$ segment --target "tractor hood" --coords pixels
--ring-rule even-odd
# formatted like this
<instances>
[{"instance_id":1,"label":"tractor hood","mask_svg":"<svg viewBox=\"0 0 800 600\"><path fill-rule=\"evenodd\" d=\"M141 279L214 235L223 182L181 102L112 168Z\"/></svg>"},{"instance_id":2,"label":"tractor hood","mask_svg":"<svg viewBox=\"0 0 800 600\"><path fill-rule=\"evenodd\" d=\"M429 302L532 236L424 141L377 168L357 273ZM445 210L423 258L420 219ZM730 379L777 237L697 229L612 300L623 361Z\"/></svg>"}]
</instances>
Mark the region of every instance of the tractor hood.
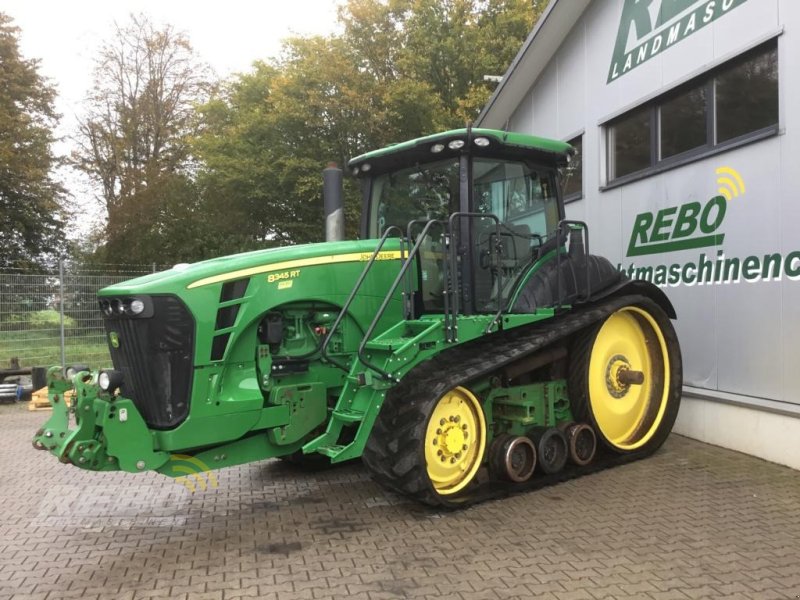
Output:
<instances>
[{"instance_id":1,"label":"tractor hood","mask_svg":"<svg viewBox=\"0 0 800 600\"><path fill-rule=\"evenodd\" d=\"M149 428L167 431L183 423L188 415L192 391L201 398L218 397L220 403L252 392L248 401L260 406L264 403L256 363L257 348L262 344L259 331L268 314L279 306L302 303L328 307L326 314L333 315L345 301L376 247L377 239L312 244L250 252L178 267L104 288L98 295L114 370L121 374L121 391L124 397L131 399ZM359 297L360 317L367 318L372 313L399 269L399 240L389 240L377 258L381 261Z\"/></svg>"},{"instance_id":2,"label":"tractor hood","mask_svg":"<svg viewBox=\"0 0 800 600\"><path fill-rule=\"evenodd\" d=\"M118 283L103 289L97 294L102 297L123 294L177 293L253 276L279 270L300 268L306 266L362 261L366 261L375 248L376 240L361 240L355 241L332 242L309 244L261 250L222 257L187 265L179 265L167 270Z\"/></svg>"}]
</instances>

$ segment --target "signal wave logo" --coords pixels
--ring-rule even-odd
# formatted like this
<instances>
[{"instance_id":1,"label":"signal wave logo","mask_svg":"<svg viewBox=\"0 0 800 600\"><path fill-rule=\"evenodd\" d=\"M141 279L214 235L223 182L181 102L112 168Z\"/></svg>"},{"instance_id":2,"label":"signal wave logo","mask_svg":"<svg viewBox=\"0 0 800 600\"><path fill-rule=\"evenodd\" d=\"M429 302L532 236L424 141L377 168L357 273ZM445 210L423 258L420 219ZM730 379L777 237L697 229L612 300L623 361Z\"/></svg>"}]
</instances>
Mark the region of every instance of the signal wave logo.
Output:
<instances>
[{"instance_id":1,"label":"signal wave logo","mask_svg":"<svg viewBox=\"0 0 800 600\"><path fill-rule=\"evenodd\" d=\"M194 493L199 489L204 492L210 488L214 489L218 488L218 481L212 470L201 459L187 455L174 454L170 456L170 463L175 463L170 465L171 473L175 478L176 483L183 485L190 493Z\"/></svg>"},{"instance_id":2,"label":"signal wave logo","mask_svg":"<svg viewBox=\"0 0 800 600\"><path fill-rule=\"evenodd\" d=\"M702 206L698 201L663 209L656 213L650 212L641 213L636 216L627 252L628 257L658 254L682 250L703 248L722 245L725 235L719 232L727 211L728 202L745 194L747 188L740 173L727 165L716 169L718 194Z\"/></svg>"},{"instance_id":3,"label":"signal wave logo","mask_svg":"<svg viewBox=\"0 0 800 600\"><path fill-rule=\"evenodd\" d=\"M717 183L720 186L718 190L719 194L729 201L746 193L746 186L741 176L737 171L730 167L720 167L715 171L718 176Z\"/></svg>"}]
</instances>

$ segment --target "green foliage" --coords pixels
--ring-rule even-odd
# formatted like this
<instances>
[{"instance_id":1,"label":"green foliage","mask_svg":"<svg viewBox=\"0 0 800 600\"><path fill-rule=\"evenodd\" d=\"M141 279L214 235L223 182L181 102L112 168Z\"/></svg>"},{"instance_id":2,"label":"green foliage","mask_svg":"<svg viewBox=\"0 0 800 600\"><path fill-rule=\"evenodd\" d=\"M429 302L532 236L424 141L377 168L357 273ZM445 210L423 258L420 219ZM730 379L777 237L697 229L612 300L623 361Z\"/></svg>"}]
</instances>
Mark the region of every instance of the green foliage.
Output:
<instances>
[{"instance_id":1,"label":"green foliage","mask_svg":"<svg viewBox=\"0 0 800 600\"><path fill-rule=\"evenodd\" d=\"M32 329L39 329L56 328L60 327L61 319L59 312L51 309L30 313L24 316L24 322ZM64 328L74 328L76 324L75 320L65 314L64 319Z\"/></svg>"},{"instance_id":2,"label":"green foliage","mask_svg":"<svg viewBox=\"0 0 800 600\"><path fill-rule=\"evenodd\" d=\"M59 311L51 309L37 311L20 313L13 313L6 316L3 321L3 327L4 331L21 331L51 329L60 329L61 324ZM73 329L77 326L77 322L72 317L65 315L64 320L64 325L65 329Z\"/></svg>"},{"instance_id":3,"label":"green foliage","mask_svg":"<svg viewBox=\"0 0 800 600\"><path fill-rule=\"evenodd\" d=\"M31 269L64 250L61 235L63 190L51 177L57 161L51 149L57 117L53 105L56 90L38 72L38 61L21 58L18 45L19 31L8 16L0 11L0 241L0 266Z\"/></svg>"},{"instance_id":4,"label":"green foliage","mask_svg":"<svg viewBox=\"0 0 800 600\"><path fill-rule=\"evenodd\" d=\"M37 366L49 366L61 364L59 324L47 328L33 329L7 330L0 338L0 365L8 365L12 359L17 359L22 367ZM104 335L81 333L79 329L69 328L65 343L67 364L88 364L93 367L105 367L111 365L106 339Z\"/></svg>"},{"instance_id":5,"label":"green foliage","mask_svg":"<svg viewBox=\"0 0 800 600\"><path fill-rule=\"evenodd\" d=\"M158 265L167 265L198 260L208 256L209 241L217 235L213 216L205 213L200 202L197 186L187 175L179 173L165 173L152 179L149 185L138 192L130 201L122 203L115 211L117 219L112 235L108 235L93 251L90 257L85 257L81 262L85 265L97 264Z\"/></svg>"},{"instance_id":6,"label":"green foliage","mask_svg":"<svg viewBox=\"0 0 800 600\"><path fill-rule=\"evenodd\" d=\"M482 76L504 73L542 8L543 3L516 0L349 0L339 11L343 33L327 37L292 38L286 41L280 60L255 63L251 71L236 77L202 107L203 129L194 139L193 151L203 161L198 182L203 192L203 211L214 224L218 235L205 238L219 254L252 248L323 240L321 171L331 159L341 165L361 152L441 130L461 126L475 118L492 91ZM355 237L360 209L360 193L354 181L347 179L345 193L348 234Z\"/></svg>"}]
</instances>

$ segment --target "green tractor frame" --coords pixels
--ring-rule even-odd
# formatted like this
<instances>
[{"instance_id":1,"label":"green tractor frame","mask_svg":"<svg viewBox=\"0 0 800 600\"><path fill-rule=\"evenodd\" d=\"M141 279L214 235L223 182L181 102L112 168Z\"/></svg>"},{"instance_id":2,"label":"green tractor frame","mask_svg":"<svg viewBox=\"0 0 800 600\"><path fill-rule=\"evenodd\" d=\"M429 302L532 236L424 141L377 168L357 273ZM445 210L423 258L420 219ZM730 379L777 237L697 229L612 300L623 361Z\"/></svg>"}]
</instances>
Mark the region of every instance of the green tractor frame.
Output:
<instances>
[{"instance_id":1,"label":"green tractor frame","mask_svg":"<svg viewBox=\"0 0 800 600\"><path fill-rule=\"evenodd\" d=\"M156 471L177 478L193 470L222 468L275 457L311 466L360 459L378 483L432 506L462 506L490 497L551 483L649 455L666 440L678 412L682 381L680 349L671 322L677 315L664 293L649 283L629 280L603 258L590 254L588 225L565 219L560 176L573 151L566 143L516 133L467 128L420 138L359 156L348 163L351 172L364 183L361 239L264 250L185 265L108 287L97 293L114 368L106 369L52 367L47 378L53 414L33 438L34 447L54 453L61 461L88 470Z\"/></svg>"}]
</instances>

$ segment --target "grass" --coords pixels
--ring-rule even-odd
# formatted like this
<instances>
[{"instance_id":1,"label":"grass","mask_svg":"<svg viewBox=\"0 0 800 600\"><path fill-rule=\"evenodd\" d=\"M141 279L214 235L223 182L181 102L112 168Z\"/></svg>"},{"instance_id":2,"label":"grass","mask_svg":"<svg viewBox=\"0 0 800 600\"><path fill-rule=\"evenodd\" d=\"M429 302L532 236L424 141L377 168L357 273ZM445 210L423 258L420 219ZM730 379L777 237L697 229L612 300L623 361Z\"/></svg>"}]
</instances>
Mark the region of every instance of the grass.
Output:
<instances>
[{"instance_id":1,"label":"grass","mask_svg":"<svg viewBox=\"0 0 800 600\"><path fill-rule=\"evenodd\" d=\"M61 355L59 333L59 329L37 329L24 331L0 331L0 368L7 367L12 358L18 358L21 367L61 365ZM111 366L105 335L101 329L96 331L70 332L65 336L66 364L87 364L93 368Z\"/></svg>"}]
</instances>

